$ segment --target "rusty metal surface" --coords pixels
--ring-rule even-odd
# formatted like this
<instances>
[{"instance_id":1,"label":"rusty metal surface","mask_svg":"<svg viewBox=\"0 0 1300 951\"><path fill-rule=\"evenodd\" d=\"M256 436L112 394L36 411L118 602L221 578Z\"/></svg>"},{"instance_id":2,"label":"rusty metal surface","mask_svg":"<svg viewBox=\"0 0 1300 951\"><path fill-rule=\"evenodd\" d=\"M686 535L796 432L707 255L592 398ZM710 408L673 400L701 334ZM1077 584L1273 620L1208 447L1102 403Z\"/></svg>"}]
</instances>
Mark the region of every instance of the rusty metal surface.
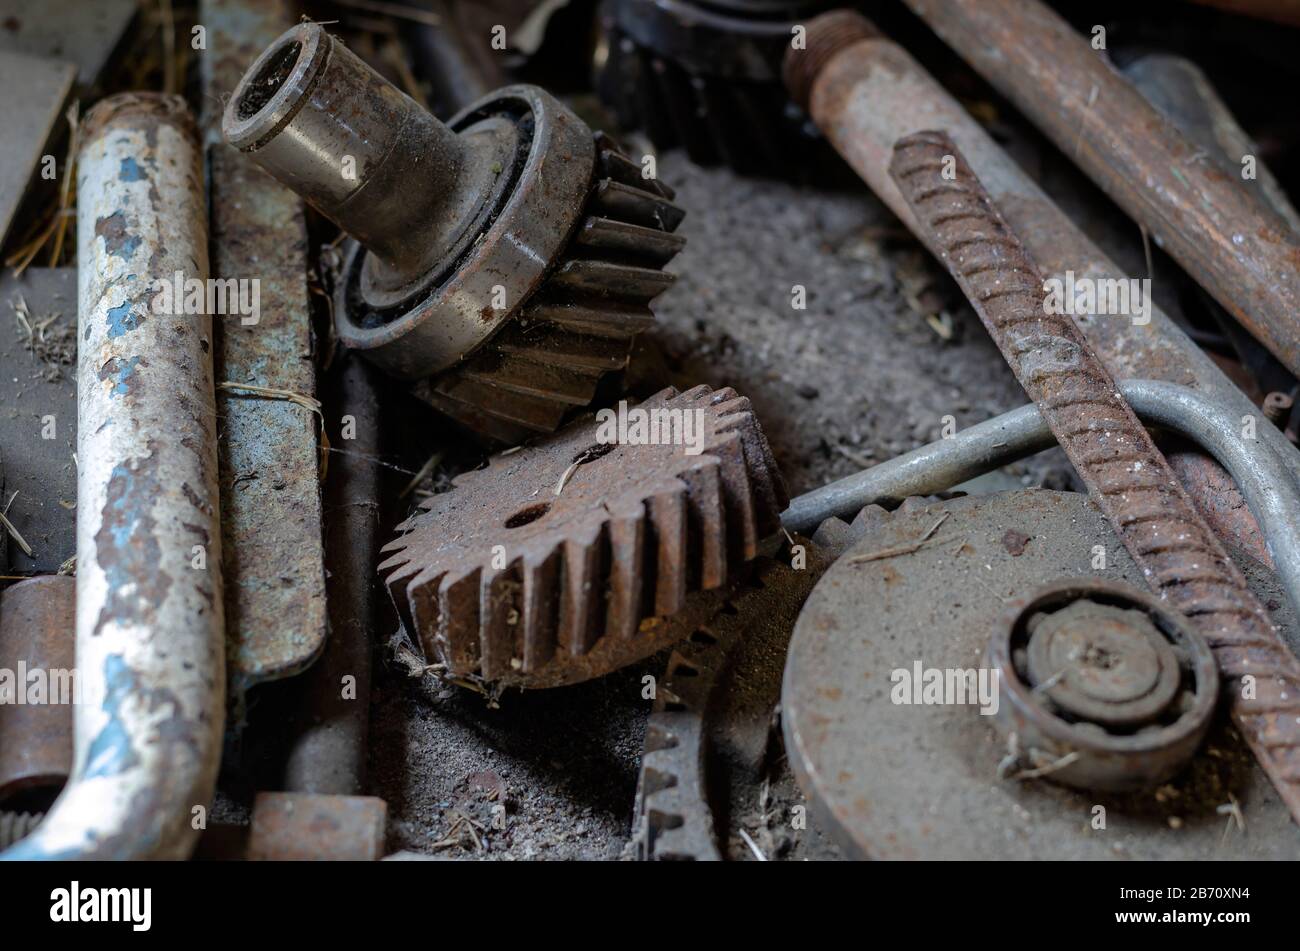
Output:
<instances>
[{"instance_id":1,"label":"rusty metal surface","mask_svg":"<svg viewBox=\"0 0 1300 951\"><path fill-rule=\"evenodd\" d=\"M1233 713L1239 728L1293 812L1300 818L1300 662L1281 640L1265 608L1249 592L1243 576L1200 515L1105 368L1066 314L1048 313L1044 279L950 138L940 132L923 132L898 141L889 170L923 228L929 230L943 262L956 279L1027 393L1035 401L1082 480L1145 574L1149 587L1189 617L1210 644L1232 697ZM1258 692L1246 688L1258 680Z\"/></svg>"},{"instance_id":2,"label":"rusty metal surface","mask_svg":"<svg viewBox=\"0 0 1300 951\"><path fill-rule=\"evenodd\" d=\"M52 797L40 806L46 807L71 773L73 757L73 701L75 697L75 580L69 576L44 576L13 584L0 595L0 670L14 676L13 695L0 698L0 809L9 808L15 795ZM39 703L28 702L27 679L18 671L37 672L45 686Z\"/></svg>"},{"instance_id":3,"label":"rusty metal surface","mask_svg":"<svg viewBox=\"0 0 1300 951\"><path fill-rule=\"evenodd\" d=\"M1059 578L1085 576L1142 586L1143 576L1103 516L1084 494L1022 490L989 497L970 497L875 517L860 540L823 576L801 612L790 646L782 697L786 748L817 819L853 857L995 859L1300 859L1300 833L1274 788L1221 716L1189 769L1158 790L1132 794L1082 793L1050 782L998 780L998 767L1009 751L990 720L971 705L893 703L894 670L980 668L990 635L1016 596ZM1246 558L1245 567L1259 596L1273 601L1278 593L1268 571ZM1247 831L1225 830L1226 816L1217 809L1236 799ZM1283 600L1278 616L1290 644L1298 645L1294 616ZM943 518L932 543L890 558L879 554L909 548ZM1106 808L1106 830L1090 829L1096 804ZM1029 538L1023 549L1003 543L1009 528ZM1108 553L1104 569L1092 568L1097 544Z\"/></svg>"},{"instance_id":4,"label":"rusty metal surface","mask_svg":"<svg viewBox=\"0 0 1300 951\"><path fill-rule=\"evenodd\" d=\"M387 809L385 801L374 797L277 792L261 792L255 797L251 827L246 848L246 859L254 861L376 861L383 857Z\"/></svg>"},{"instance_id":5,"label":"rusty metal surface","mask_svg":"<svg viewBox=\"0 0 1300 951\"><path fill-rule=\"evenodd\" d=\"M102 702L78 704L74 714L75 767L72 778L38 830L6 853L5 858L184 858L197 838L192 809L210 803L220 760L225 675L211 319L160 297L160 281L207 278L207 234L200 151L192 118L180 97L136 92L105 98L86 116L78 159L79 381L76 658L80 681Z\"/></svg>"},{"instance_id":6,"label":"rusty metal surface","mask_svg":"<svg viewBox=\"0 0 1300 951\"><path fill-rule=\"evenodd\" d=\"M678 635L662 619L683 609L690 591L716 589L757 553L759 542L778 527L778 514L786 503L785 487L747 399L730 390L701 386L680 394L670 388L645 401L637 408L689 414L703 452L691 455L683 441L608 441L594 418L576 422L551 438L491 458L488 467L458 476L451 491L430 497L384 549L391 556L379 567L407 631L448 674L507 686L544 687L586 680L651 654Z\"/></svg>"},{"instance_id":7,"label":"rusty metal surface","mask_svg":"<svg viewBox=\"0 0 1300 951\"><path fill-rule=\"evenodd\" d=\"M1005 216L1045 273L1063 281L1069 272L1096 282L1127 277L1049 198L967 112L902 47L879 35L873 24L852 13L841 11L821 16L809 24L807 50L788 56L785 76L793 91L808 97L810 114L837 150L899 218L923 242L929 240L887 172L895 140L925 128L946 130L962 149ZM1222 405L1235 407L1239 417L1256 413L1255 407L1161 309L1153 304L1150 322L1140 327L1116 317L1081 315L1076 320L1116 379L1157 379L1202 390ZM1189 458L1184 468L1194 499L1226 537L1268 560L1258 527L1236 491L1217 495L1225 480L1221 469L1202 456ZM1258 434L1297 470L1299 457L1273 425L1261 425Z\"/></svg>"},{"instance_id":8,"label":"rusty metal surface","mask_svg":"<svg viewBox=\"0 0 1300 951\"><path fill-rule=\"evenodd\" d=\"M75 555L76 451L77 423L76 396L76 331L77 277L75 268L28 268L20 277L7 269L0 277L0 482L5 490L0 507L33 551L30 556L12 539L0 547L0 575L55 574Z\"/></svg>"},{"instance_id":9,"label":"rusty metal surface","mask_svg":"<svg viewBox=\"0 0 1300 951\"><path fill-rule=\"evenodd\" d=\"M379 371L352 355L345 355L322 383L322 397L336 420L350 420L351 438L344 440L343 423L330 427L330 442L347 450L332 457L326 480L324 514L328 578L326 594L331 630L321 658L291 686L300 701L284 731L292 738L284 769L284 788L294 792L351 795L361 793L365 782L369 720L371 665L380 583L374 572L379 548L380 477L374 461L380 453L382 424L375 378Z\"/></svg>"},{"instance_id":10,"label":"rusty metal surface","mask_svg":"<svg viewBox=\"0 0 1300 951\"><path fill-rule=\"evenodd\" d=\"M1300 237L1272 210L1252 183L1197 158L1200 151L1055 12L1036 0L907 0L908 6L979 73L1030 118L1122 208L1148 229L1157 242L1292 372L1300 372L1300 326L1294 316L1300 309Z\"/></svg>"},{"instance_id":11,"label":"rusty metal surface","mask_svg":"<svg viewBox=\"0 0 1300 951\"><path fill-rule=\"evenodd\" d=\"M134 0L43 0L38 6L29 0L0 0L0 50L67 61L75 65L77 86L84 93L96 87L101 76L120 49L125 46L128 32L135 20L139 4Z\"/></svg>"},{"instance_id":12,"label":"rusty metal surface","mask_svg":"<svg viewBox=\"0 0 1300 951\"><path fill-rule=\"evenodd\" d=\"M800 607L832 559L830 553L796 537L808 560L797 569L786 563L790 553L757 559L750 575L728 590L708 597L698 596L687 610L666 623L680 631L657 685L652 711L647 721L636 805L636 852L639 860L720 860L729 854L729 823L736 787L761 782L786 645ZM719 812L713 808L716 801L725 805Z\"/></svg>"},{"instance_id":13,"label":"rusty metal surface","mask_svg":"<svg viewBox=\"0 0 1300 951\"><path fill-rule=\"evenodd\" d=\"M1199 66L1189 59L1167 53L1153 53L1141 57L1123 68L1123 73L1142 95L1192 142L1199 146L1227 174L1240 177L1242 158L1248 155L1256 156L1255 181L1263 198L1296 232L1300 234L1300 217L1272 172L1264 162L1256 144L1243 129Z\"/></svg>"},{"instance_id":14,"label":"rusty metal surface","mask_svg":"<svg viewBox=\"0 0 1300 951\"><path fill-rule=\"evenodd\" d=\"M316 417L304 406L235 389L218 390L220 474L230 692L237 723L247 689L256 684L297 674L321 653L326 635L325 580ZM216 317L216 375L222 383L249 384L313 397L316 387L307 275L307 237L300 199L219 140L220 105L262 47L294 19L290 3L203 0L199 18L208 30L209 53L201 57L206 150L208 159L212 273L215 278L259 281L259 318L254 324L235 314Z\"/></svg>"},{"instance_id":15,"label":"rusty metal surface","mask_svg":"<svg viewBox=\"0 0 1300 951\"><path fill-rule=\"evenodd\" d=\"M278 38L248 70L224 111L223 135L350 234L334 296L334 317L340 340L404 382L421 381L415 390L437 408L477 431L510 443L557 428L571 410L589 403L603 374L625 366L631 338L652 319L648 303L673 281L662 269L683 243L671 233L682 219L669 190L650 178L556 99L536 86L513 85L488 95L443 125L315 24L302 24ZM355 175L342 173L347 160L355 161Z\"/></svg>"},{"instance_id":16,"label":"rusty metal surface","mask_svg":"<svg viewBox=\"0 0 1300 951\"><path fill-rule=\"evenodd\" d=\"M1300 489L1285 461L1269 447L1242 438L1242 421L1231 408L1220 406L1196 390L1158 381L1128 380L1120 384L1120 392L1146 426L1170 431L1188 440L1224 468L1236 480L1234 495L1245 499L1261 526L1280 582L1292 604L1300 606L1300 535L1295 528L1300 506ZM865 505L897 503L909 496L939 492L1057 444L1038 407L1032 404L962 430L950 438L937 441L796 497L781 518L786 530L806 532L828 517L849 518Z\"/></svg>"},{"instance_id":17,"label":"rusty metal surface","mask_svg":"<svg viewBox=\"0 0 1300 951\"><path fill-rule=\"evenodd\" d=\"M1072 577L1050 583L1012 602L990 637L985 666L998 672L1001 702L994 720L1007 742L1008 755L998 766L1002 778L1043 778L1082 790L1135 791L1165 783L1188 765L1208 731L1219 695L1219 679L1210 647L1185 619L1135 587L1088 577Z\"/></svg>"},{"instance_id":18,"label":"rusty metal surface","mask_svg":"<svg viewBox=\"0 0 1300 951\"><path fill-rule=\"evenodd\" d=\"M21 52L0 49L0 106L3 110L6 133L0 139L0 246L4 245L14 218L33 180L40 170L40 163L51 142L63 127L64 110L72 91L76 68L69 63L42 58Z\"/></svg>"}]
</instances>

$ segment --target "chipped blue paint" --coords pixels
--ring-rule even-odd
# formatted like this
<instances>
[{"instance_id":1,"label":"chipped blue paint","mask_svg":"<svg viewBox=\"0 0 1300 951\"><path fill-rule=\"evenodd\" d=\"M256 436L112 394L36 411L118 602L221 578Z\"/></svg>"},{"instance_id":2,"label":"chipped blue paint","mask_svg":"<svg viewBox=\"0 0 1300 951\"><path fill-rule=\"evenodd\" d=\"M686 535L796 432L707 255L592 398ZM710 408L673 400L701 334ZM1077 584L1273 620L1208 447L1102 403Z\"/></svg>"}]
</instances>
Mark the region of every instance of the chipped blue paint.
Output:
<instances>
[{"instance_id":1,"label":"chipped blue paint","mask_svg":"<svg viewBox=\"0 0 1300 951\"><path fill-rule=\"evenodd\" d=\"M141 359L138 355L130 358L120 367L115 376L115 383L109 394L114 397L125 395L129 392L128 381L133 374Z\"/></svg>"},{"instance_id":2,"label":"chipped blue paint","mask_svg":"<svg viewBox=\"0 0 1300 951\"><path fill-rule=\"evenodd\" d=\"M142 317L132 312L133 301L128 300L117 306L109 308L107 313L108 333L108 339L114 339L138 328L142 322Z\"/></svg>"},{"instance_id":3,"label":"chipped blue paint","mask_svg":"<svg viewBox=\"0 0 1300 951\"><path fill-rule=\"evenodd\" d=\"M121 719L123 703L136 695L136 676L120 654L110 654L105 659L103 667L106 693L102 708L109 721L93 739L88 749L85 766L80 775L80 779L87 779L116 776L135 768L139 763L139 758L131 744L131 733Z\"/></svg>"},{"instance_id":4,"label":"chipped blue paint","mask_svg":"<svg viewBox=\"0 0 1300 951\"><path fill-rule=\"evenodd\" d=\"M128 156L120 160L119 180L125 182L134 182L143 180L145 176L142 170L134 157Z\"/></svg>"}]
</instances>

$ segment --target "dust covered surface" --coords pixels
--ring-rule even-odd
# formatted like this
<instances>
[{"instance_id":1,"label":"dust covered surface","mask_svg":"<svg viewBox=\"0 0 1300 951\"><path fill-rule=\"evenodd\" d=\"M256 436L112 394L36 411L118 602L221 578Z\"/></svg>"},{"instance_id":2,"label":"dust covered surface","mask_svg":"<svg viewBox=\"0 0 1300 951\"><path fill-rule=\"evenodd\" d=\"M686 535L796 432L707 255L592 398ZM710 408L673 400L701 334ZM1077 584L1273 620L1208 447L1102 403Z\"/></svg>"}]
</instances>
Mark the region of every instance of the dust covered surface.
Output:
<instances>
[{"instance_id":1,"label":"dust covered surface","mask_svg":"<svg viewBox=\"0 0 1300 951\"><path fill-rule=\"evenodd\" d=\"M1028 402L1002 358L950 280L881 204L863 188L817 189L741 177L725 169L700 169L676 152L660 156L659 171L689 214L680 229L689 243L669 267L679 281L654 304L658 321L639 346L627 380L634 393L647 396L667 384L732 386L752 401L793 495L937 439L948 415L959 429ZM415 679L390 656L377 661L372 707L370 790L390 803L389 852L402 850L458 859L617 859L630 857L636 784L649 700L641 699L642 676L663 674L664 655L584 685L504 696L496 710L481 696L427 674ZM738 831L743 828L768 859L833 858L837 851L814 830L792 834L787 817L804 801L777 746L767 784L735 790L726 852L734 859L754 858ZM1024 465L1014 481L1065 481L1064 462L1048 454ZM805 288L806 308L794 308L794 284Z\"/></svg>"}]
</instances>

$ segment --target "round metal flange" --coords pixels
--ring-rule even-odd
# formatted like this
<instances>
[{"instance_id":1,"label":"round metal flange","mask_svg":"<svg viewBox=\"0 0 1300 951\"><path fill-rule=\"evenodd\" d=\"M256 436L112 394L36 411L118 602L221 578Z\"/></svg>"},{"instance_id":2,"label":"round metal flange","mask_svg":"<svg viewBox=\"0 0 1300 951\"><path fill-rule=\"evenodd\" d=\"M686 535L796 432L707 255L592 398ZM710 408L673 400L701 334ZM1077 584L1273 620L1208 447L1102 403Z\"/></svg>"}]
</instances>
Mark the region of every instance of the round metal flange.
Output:
<instances>
[{"instance_id":1,"label":"round metal flange","mask_svg":"<svg viewBox=\"0 0 1300 951\"><path fill-rule=\"evenodd\" d=\"M340 339L351 348L366 351L366 357L400 379L414 381L457 363L481 345L521 308L559 256L577 222L593 178L596 150L591 130L563 104L538 87L520 85L500 89L462 112L447 125L458 132L494 117L510 117L520 131L520 160L516 168L499 170L511 182L488 226L434 269L436 274L422 296L380 310L368 307L361 289L365 250L350 240L335 295L335 319Z\"/></svg>"},{"instance_id":2,"label":"round metal flange","mask_svg":"<svg viewBox=\"0 0 1300 951\"><path fill-rule=\"evenodd\" d=\"M1300 858L1300 831L1225 715L1218 715L1188 767L1154 789L1120 792L1074 790L1027 771L1000 779L999 767L1009 756L1008 741L993 721L1014 704L1006 685L994 692L999 710L982 716L980 704L927 702L925 693L903 692L899 684L936 670L941 677L991 670L985 658L990 636L1024 608L1014 599L1061 577L1088 577L1140 587L1144 579L1096 507L1082 494L1027 490L986 497L969 497L879 517L820 580L800 615L790 645L782 692L783 726L788 754L818 823L850 856L878 858L1021 859L1113 859ZM1274 616L1295 648L1294 622L1270 572L1232 552L1263 602L1280 605ZM1093 568L1100 550L1106 567ZM1231 815L1241 813L1244 835Z\"/></svg>"},{"instance_id":3,"label":"round metal flange","mask_svg":"<svg viewBox=\"0 0 1300 951\"><path fill-rule=\"evenodd\" d=\"M988 666L998 673L1002 700L995 719L1011 751L1001 771L1035 771L1055 782L1082 789L1131 790L1156 786L1185 767L1208 730L1219 693L1219 676L1207 642L1182 618L1145 593L1127 585L1087 578L1051 583L1011 607L989 641Z\"/></svg>"}]
</instances>

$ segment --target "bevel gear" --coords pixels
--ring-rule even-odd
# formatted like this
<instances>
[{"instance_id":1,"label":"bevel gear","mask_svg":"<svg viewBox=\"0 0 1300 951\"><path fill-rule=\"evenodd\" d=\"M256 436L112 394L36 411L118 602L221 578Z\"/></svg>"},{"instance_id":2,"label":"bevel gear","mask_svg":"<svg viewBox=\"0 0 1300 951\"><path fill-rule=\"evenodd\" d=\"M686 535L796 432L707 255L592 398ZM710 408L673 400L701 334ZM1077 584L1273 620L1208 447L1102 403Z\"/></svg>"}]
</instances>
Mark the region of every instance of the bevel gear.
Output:
<instances>
[{"instance_id":1,"label":"bevel gear","mask_svg":"<svg viewBox=\"0 0 1300 951\"><path fill-rule=\"evenodd\" d=\"M571 409L590 403L602 373L625 366L633 336L653 320L648 304L674 280L661 269L684 244L673 232L684 217L669 188L642 175L642 169L551 95L536 86L514 85L493 92L443 124L370 68L317 24L303 23L282 34L249 68L231 97L222 120L224 137L349 234L334 295L334 321L340 339L455 419L494 438L512 442L557 428Z\"/></svg>"},{"instance_id":2,"label":"bevel gear","mask_svg":"<svg viewBox=\"0 0 1300 951\"><path fill-rule=\"evenodd\" d=\"M405 627L430 661L442 664L449 675L505 686L547 687L589 679L646 656L671 643L677 631L658 620L682 610L689 592L718 588L758 552L759 541L776 530L788 497L749 401L730 390L699 386L683 393L666 389L635 407L649 418L690 418L699 441L602 442L596 418L584 419L537 443L493 456L486 467L460 475L450 491L429 498L385 550L392 555L379 567Z\"/></svg>"},{"instance_id":3,"label":"bevel gear","mask_svg":"<svg viewBox=\"0 0 1300 951\"><path fill-rule=\"evenodd\" d=\"M738 172L790 176L806 164L810 145L817 140L800 110L792 104L780 77L784 52L792 46L798 25L833 5L827 0L605 0L600 10L605 55L597 80L598 91L624 128L643 129L658 148L682 147L697 165L727 164Z\"/></svg>"}]
</instances>

